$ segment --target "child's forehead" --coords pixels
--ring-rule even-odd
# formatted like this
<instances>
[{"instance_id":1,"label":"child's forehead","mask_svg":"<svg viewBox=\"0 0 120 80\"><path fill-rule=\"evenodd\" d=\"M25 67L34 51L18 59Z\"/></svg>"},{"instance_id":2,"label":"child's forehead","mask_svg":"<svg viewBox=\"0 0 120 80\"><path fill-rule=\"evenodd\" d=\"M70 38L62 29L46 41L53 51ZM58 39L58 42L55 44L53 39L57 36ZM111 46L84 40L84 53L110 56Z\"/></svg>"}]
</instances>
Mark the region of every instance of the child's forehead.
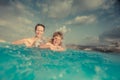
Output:
<instances>
[{"instance_id":1,"label":"child's forehead","mask_svg":"<svg viewBox=\"0 0 120 80\"><path fill-rule=\"evenodd\" d=\"M58 35L53 38L61 39L61 36L59 35Z\"/></svg>"}]
</instances>

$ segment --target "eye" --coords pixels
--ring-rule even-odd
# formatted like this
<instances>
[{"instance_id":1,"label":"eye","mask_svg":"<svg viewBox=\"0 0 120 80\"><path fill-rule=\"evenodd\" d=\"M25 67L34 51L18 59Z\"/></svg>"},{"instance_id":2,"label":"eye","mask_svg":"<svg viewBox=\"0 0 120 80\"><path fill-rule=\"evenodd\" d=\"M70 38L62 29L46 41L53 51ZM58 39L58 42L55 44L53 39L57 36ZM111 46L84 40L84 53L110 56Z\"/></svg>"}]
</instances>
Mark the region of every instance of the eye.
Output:
<instances>
[{"instance_id":1,"label":"eye","mask_svg":"<svg viewBox=\"0 0 120 80\"><path fill-rule=\"evenodd\" d=\"M55 39L57 39L56 37Z\"/></svg>"}]
</instances>

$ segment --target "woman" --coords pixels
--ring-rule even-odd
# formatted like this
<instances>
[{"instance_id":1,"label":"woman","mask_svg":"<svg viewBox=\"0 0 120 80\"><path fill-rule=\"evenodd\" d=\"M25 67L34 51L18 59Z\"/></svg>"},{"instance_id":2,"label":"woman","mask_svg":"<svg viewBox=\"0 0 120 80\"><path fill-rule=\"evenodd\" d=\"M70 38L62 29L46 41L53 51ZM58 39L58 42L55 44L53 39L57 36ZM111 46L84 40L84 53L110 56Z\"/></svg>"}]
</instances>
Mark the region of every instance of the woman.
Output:
<instances>
[{"instance_id":1,"label":"woman","mask_svg":"<svg viewBox=\"0 0 120 80\"><path fill-rule=\"evenodd\" d=\"M12 42L12 44L24 44L28 47L32 47L33 46L37 47L39 45L41 45L39 44L43 42L43 38L42 35L43 35L45 30L45 26L42 24L37 24L35 27L35 36L31 38L22 39L17 41Z\"/></svg>"},{"instance_id":2,"label":"woman","mask_svg":"<svg viewBox=\"0 0 120 80\"><path fill-rule=\"evenodd\" d=\"M62 44L63 34L62 33L58 31L58 32L53 33L53 36L51 40L45 44L41 45L40 44L40 48L46 48L56 51L64 51L66 49L62 47L64 46Z\"/></svg>"}]
</instances>

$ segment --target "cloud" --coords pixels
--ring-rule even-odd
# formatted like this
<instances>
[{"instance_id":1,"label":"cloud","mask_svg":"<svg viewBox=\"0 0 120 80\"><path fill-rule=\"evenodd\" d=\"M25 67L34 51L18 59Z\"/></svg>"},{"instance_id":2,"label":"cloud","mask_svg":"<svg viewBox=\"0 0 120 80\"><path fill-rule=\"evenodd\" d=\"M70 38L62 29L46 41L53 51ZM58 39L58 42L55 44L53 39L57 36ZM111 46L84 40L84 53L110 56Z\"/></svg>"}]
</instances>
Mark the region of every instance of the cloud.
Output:
<instances>
[{"instance_id":1,"label":"cloud","mask_svg":"<svg viewBox=\"0 0 120 80\"><path fill-rule=\"evenodd\" d=\"M83 11L87 11L94 10L102 8L102 6L105 2L105 0L74 0L72 8L72 11L70 11L74 14L75 12L75 14L78 13L82 13Z\"/></svg>"},{"instance_id":2,"label":"cloud","mask_svg":"<svg viewBox=\"0 0 120 80\"><path fill-rule=\"evenodd\" d=\"M18 17L18 21L24 24L32 24L32 21L26 18L22 17Z\"/></svg>"},{"instance_id":3,"label":"cloud","mask_svg":"<svg viewBox=\"0 0 120 80\"><path fill-rule=\"evenodd\" d=\"M113 7L114 3L115 5L116 0L109 0L109 2L107 1L103 3L102 8L102 9L106 10L112 7Z\"/></svg>"},{"instance_id":4,"label":"cloud","mask_svg":"<svg viewBox=\"0 0 120 80\"><path fill-rule=\"evenodd\" d=\"M7 21L2 19L0 19L0 25L5 26L3 25L7 24Z\"/></svg>"},{"instance_id":5,"label":"cloud","mask_svg":"<svg viewBox=\"0 0 120 80\"><path fill-rule=\"evenodd\" d=\"M81 45L82 43L85 44L90 45L99 44L99 37L95 36L87 36L82 40L81 41Z\"/></svg>"},{"instance_id":6,"label":"cloud","mask_svg":"<svg viewBox=\"0 0 120 80\"><path fill-rule=\"evenodd\" d=\"M115 2L115 0L109 0L109 2L105 0L48 0L50 1L45 0L44 2L41 1L40 3L40 1L36 3L37 6L40 10L39 11L46 14L49 18L53 18L58 19L65 18L71 16L77 15L85 11L85 12L92 11L90 10L94 11L98 9L101 10L106 10L110 8Z\"/></svg>"},{"instance_id":7,"label":"cloud","mask_svg":"<svg viewBox=\"0 0 120 80\"><path fill-rule=\"evenodd\" d=\"M83 5L88 9L95 9L101 6L104 2L104 0L81 0L83 1Z\"/></svg>"},{"instance_id":8,"label":"cloud","mask_svg":"<svg viewBox=\"0 0 120 80\"><path fill-rule=\"evenodd\" d=\"M116 27L112 29L111 29L107 31L106 31L99 36L100 40L103 41L109 41L120 40L120 27Z\"/></svg>"},{"instance_id":9,"label":"cloud","mask_svg":"<svg viewBox=\"0 0 120 80\"><path fill-rule=\"evenodd\" d=\"M57 19L62 18L68 17L69 15L73 15L82 11L83 10L93 10L99 8L104 2L104 0L91 0L93 1L89 0L61 0L63 1L59 0L52 0L51 2L49 1L42 3L44 2L37 2L36 4L39 9L43 9L39 11L43 11L41 12L44 13L48 15L48 17Z\"/></svg>"},{"instance_id":10,"label":"cloud","mask_svg":"<svg viewBox=\"0 0 120 80\"><path fill-rule=\"evenodd\" d=\"M39 12L45 15L47 15L47 17L57 19L61 18L59 19L66 17L70 14L72 6L72 4L73 0L61 0L63 1L59 0L49 0L51 1L47 1L41 2L43 1L38 1L36 2L36 6L39 10Z\"/></svg>"},{"instance_id":11,"label":"cloud","mask_svg":"<svg viewBox=\"0 0 120 80\"><path fill-rule=\"evenodd\" d=\"M0 30L1 34L0 36L6 40L11 41L16 39L20 39L18 38L26 36L28 35L28 36L32 35L33 31L33 27L32 29L34 23L33 22L32 20L34 16L31 12L31 10L20 2L16 1L18 2L10 2L9 5L5 6L6 7L0 6L0 8L2 11L0 13L1 14L0 17Z\"/></svg>"},{"instance_id":12,"label":"cloud","mask_svg":"<svg viewBox=\"0 0 120 80\"><path fill-rule=\"evenodd\" d=\"M58 0L55 0L51 2L53 3L49 6L48 11L48 16L52 18L63 18L69 15L71 11L72 5L73 0L66 0L62 1Z\"/></svg>"},{"instance_id":13,"label":"cloud","mask_svg":"<svg viewBox=\"0 0 120 80\"><path fill-rule=\"evenodd\" d=\"M11 1L7 0L0 0L0 6L4 6L9 5L9 2Z\"/></svg>"},{"instance_id":14,"label":"cloud","mask_svg":"<svg viewBox=\"0 0 120 80\"><path fill-rule=\"evenodd\" d=\"M65 24L87 24L92 23L96 21L96 16L92 15L88 16L78 16L76 17L72 20L66 22Z\"/></svg>"},{"instance_id":15,"label":"cloud","mask_svg":"<svg viewBox=\"0 0 120 80\"><path fill-rule=\"evenodd\" d=\"M0 17L1 18L0 21L1 21L0 24L5 25L5 26L9 24L12 24L8 26L12 26L15 25L15 21L18 25L18 23L22 23L22 25L24 21L24 24L31 24L32 22L32 20L28 19L33 17L33 14L31 14L31 11L25 6L21 3L19 2L11 2L11 5L4 7L0 7L2 10L0 13L1 14Z\"/></svg>"},{"instance_id":16,"label":"cloud","mask_svg":"<svg viewBox=\"0 0 120 80\"><path fill-rule=\"evenodd\" d=\"M48 0L50 1L46 0L42 1L42 0L41 1L37 0L36 2L33 0L28 0L24 2L28 3L29 7L31 7L35 9L37 13L41 14L47 17L55 19L59 19L66 18L66 17L74 15L80 13L84 11L95 10L99 8L103 8L104 5L104 8L108 8L110 4L110 1L108 5L107 3L107 7L105 3L106 1L104 0ZM31 4L32 3L34 4Z\"/></svg>"}]
</instances>

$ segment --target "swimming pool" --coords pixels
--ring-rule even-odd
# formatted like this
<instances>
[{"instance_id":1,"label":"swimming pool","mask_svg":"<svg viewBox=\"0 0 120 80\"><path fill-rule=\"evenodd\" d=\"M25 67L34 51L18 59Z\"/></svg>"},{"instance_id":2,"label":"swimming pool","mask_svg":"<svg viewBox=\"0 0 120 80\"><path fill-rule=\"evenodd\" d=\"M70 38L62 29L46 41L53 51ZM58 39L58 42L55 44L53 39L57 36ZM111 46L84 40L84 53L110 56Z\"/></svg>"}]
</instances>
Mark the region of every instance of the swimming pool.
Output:
<instances>
[{"instance_id":1,"label":"swimming pool","mask_svg":"<svg viewBox=\"0 0 120 80\"><path fill-rule=\"evenodd\" d=\"M62 52L57 52L45 49L33 48L26 48L25 46L21 45L14 45L7 43L0 43L0 80L120 80L120 54L115 54L109 53L109 54L97 52L89 51L83 51L67 49L66 51Z\"/></svg>"}]
</instances>

